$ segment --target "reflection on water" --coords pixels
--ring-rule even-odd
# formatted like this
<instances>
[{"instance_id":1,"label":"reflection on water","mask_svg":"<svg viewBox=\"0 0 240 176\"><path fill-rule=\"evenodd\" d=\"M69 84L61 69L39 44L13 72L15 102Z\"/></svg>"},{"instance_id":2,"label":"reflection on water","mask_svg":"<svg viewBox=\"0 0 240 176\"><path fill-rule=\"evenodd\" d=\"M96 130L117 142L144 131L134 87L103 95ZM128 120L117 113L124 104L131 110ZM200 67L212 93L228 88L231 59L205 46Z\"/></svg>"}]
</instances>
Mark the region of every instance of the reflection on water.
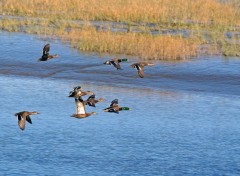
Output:
<instances>
[{"instance_id":1,"label":"reflection on water","mask_svg":"<svg viewBox=\"0 0 240 176\"><path fill-rule=\"evenodd\" d=\"M176 64L159 62L155 67L146 68L146 78L142 79L136 77L136 71L128 68L128 64L122 64L124 70L118 71L113 68L98 64L106 60L95 56L82 55L57 42L51 42L51 52L60 54L61 58L43 63L36 62L41 52L44 43L32 36L20 34L9 34L2 31L0 41L1 45L0 84L1 84L0 99L1 103L0 120L1 131L0 136L0 170L3 175L155 175L238 175L240 162L240 141L239 112L240 106L238 78L239 74L237 69L239 61L235 59L226 61L219 58L209 58ZM98 114L84 119L76 119L69 116L75 112L74 99L67 97L70 90L76 85L80 85L86 90L90 90L96 93L97 98L103 97L107 101L96 104L97 108L87 107L87 111L94 111ZM24 132L17 127L17 119L12 115L21 110L38 111L42 114L32 117L33 124L27 124ZM123 111L118 114L107 113L103 111L115 97L119 99L119 105L131 107L132 111Z\"/></svg>"}]
</instances>

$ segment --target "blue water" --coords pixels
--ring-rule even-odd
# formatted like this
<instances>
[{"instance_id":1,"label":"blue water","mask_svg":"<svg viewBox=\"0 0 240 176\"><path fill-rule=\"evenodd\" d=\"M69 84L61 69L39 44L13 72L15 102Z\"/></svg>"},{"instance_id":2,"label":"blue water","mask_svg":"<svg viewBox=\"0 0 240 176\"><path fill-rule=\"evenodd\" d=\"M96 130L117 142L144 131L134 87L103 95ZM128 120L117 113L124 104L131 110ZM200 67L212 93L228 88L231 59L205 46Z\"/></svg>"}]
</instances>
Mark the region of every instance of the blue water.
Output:
<instances>
[{"instance_id":1,"label":"blue water","mask_svg":"<svg viewBox=\"0 0 240 176\"><path fill-rule=\"evenodd\" d=\"M161 62L155 62L156 66L145 68L146 77L142 79L137 77L136 71L129 68L130 63L136 62L136 58L130 59L129 63L122 63L123 70L120 71L102 64L108 57L79 53L58 41L48 39L44 42L41 38L25 34L0 32L0 86L0 98L1 104L0 121L0 175L122 175L164 175L168 176L183 175L240 175L240 118L239 114L240 104L239 68L240 62L239 58L224 58L218 57L200 58L193 60L179 63ZM68 93L75 85L81 85L83 89L95 92L97 98L103 97L107 101L96 104L96 108L86 107L88 112L94 111L98 113L85 119L77 119L70 117L75 111L74 99L68 98ZM33 124L26 124L26 129L22 132L17 125L17 119L13 114L22 110L37 111L42 114L31 116ZM60 58L46 62L36 62L41 55L42 47L47 42L51 43L51 53L58 53ZM132 111L123 111L118 114L107 113L103 111L115 97L119 99L119 105L131 107Z\"/></svg>"}]
</instances>

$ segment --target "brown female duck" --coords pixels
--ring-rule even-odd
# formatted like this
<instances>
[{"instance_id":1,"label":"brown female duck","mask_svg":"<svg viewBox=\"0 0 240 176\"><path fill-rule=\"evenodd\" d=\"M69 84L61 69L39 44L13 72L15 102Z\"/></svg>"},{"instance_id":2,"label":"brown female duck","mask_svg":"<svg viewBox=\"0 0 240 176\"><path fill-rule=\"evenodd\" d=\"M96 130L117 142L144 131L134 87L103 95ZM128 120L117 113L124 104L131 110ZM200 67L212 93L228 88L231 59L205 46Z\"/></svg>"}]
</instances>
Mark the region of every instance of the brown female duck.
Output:
<instances>
[{"instance_id":1,"label":"brown female duck","mask_svg":"<svg viewBox=\"0 0 240 176\"><path fill-rule=\"evenodd\" d=\"M144 67L147 66L152 66L155 64L144 62L138 62L140 63L135 63L130 66L130 67L135 68L136 68L138 72L138 76L141 78L145 77L144 76Z\"/></svg>"},{"instance_id":2,"label":"brown female duck","mask_svg":"<svg viewBox=\"0 0 240 176\"><path fill-rule=\"evenodd\" d=\"M25 128L26 121L30 123L31 125L32 123L30 116L31 115L40 114L40 113L35 111L31 112L27 111L23 111L21 112L15 113L15 117L16 115L18 119L18 125L21 130L24 130Z\"/></svg>"},{"instance_id":3,"label":"brown female duck","mask_svg":"<svg viewBox=\"0 0 240 176\"><path fill-rule=\"evenodd\" d=\"M104 98L100 98L97 100L95 99L95 95L94 94L90 96L89 97L85 102L85 104L93 107L97 107L95 105L96 103L105 101L105 99Z\"/></svg>"}]
</instances>

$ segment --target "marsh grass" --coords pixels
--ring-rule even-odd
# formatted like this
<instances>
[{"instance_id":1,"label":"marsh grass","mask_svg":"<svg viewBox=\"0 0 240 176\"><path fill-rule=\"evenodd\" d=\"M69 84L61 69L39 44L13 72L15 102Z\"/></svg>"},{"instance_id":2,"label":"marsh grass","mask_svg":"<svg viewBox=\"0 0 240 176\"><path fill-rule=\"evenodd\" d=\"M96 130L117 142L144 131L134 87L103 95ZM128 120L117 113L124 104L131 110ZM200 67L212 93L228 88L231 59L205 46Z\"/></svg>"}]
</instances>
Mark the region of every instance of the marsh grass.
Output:
<instances>
[{"instance_id":1,"label":"marsh grass","mask_svg":"<svg viewBox=\"0 0 240 176\"><path fill-rule=\"evenodd\" d=\"M98 20L115 21L133 23L133 22L162 23L170 23L176 25L190 22L200 23L208 25L210 23L225 25L231 25L240 24L239 16L240 16L238 1L229 0L228 3L222 3L218 0L198 0L196 1L190 0L116 0L108 1L110 0L87 0L89 1L81 0L57 0L53 1L49 0L3 0L3 10L6 14L49 17L56 17L68 19L93 20Z\"/></svg>"},{"instance_id":2,"label":"marsh grass","mask_svg":"<svg viewBox=\"0 0 240 176\"><path fill-rule=\"evenodd\" d=\"M240 19L240 2L236 0L232 0L222 3L218 0L200 0L196 1L190 0L128 0L124 1L120 0L101 0L103 1L91 0L87 1L81 0L58 0L54 1L46 0L2 0L1 13L6 15L27 16L27 18L20 19L1 19L1 29L13 32L22 31L33 34L48 36L55 36L60 38L64 41L70 42L72 46L80 50L96 52L100 54L122 54L138 56L143 59L150 59L173 60L184 59L199 55L202 46L208 46L208 54L217 53L216 50L225 55L239 55L239 38L231 38L232 42L227 41L225 34L230 31L239 31ZM88 20L111 21L121 22L127 29L127 33L119 32L112 32L109 25L109 27L96 30L96 27L89 25ZM186 39L180 35L151 35L151 31L160 31L165 29L176 29L191 30L192 34ZM75 20L84 20L86 25L79 24ZM143 32L138 33L134 33L133 28ZM208 31L208 36L204 35L204 31Z\"/></svg>"},{"instance_id":3,"label":"marsh grass","mask_svg":"<svg viewBox=\"0 0 240 176\"><path fill-rule=\"evenodd\" d=\"M197 56L197 42L191 39L186 39L181 37L165 36L153 36L148 34L134 33L114 33L109 30L97 31L94 27L90 26L85 26L80 30L72 30L64 35L63 34L63 39L68 40L72 43L73 47L77 48L84 51L92 51L100 53L121 54L132 55L137 56L143 59L166 60L170 60L185 59L190 57Z\"/></svg>"}]
</instances>

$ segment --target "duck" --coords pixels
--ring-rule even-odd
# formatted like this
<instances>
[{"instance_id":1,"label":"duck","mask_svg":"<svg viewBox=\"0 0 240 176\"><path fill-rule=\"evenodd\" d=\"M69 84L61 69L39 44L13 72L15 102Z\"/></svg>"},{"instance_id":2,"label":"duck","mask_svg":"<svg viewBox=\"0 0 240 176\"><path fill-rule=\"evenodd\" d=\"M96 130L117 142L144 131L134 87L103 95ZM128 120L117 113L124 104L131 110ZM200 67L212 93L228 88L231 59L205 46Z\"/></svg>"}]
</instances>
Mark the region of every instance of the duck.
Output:
<instances>
[{"instance_id":1,"label":"duck","mask_svg":"<svg viewBox=\"0 0 240 176\"><path fill-rule=\"evenodd\" d=\"M119 114L119 111L126 110L132 110L128 107L120 107L118 104L118 99L114 99L111 103L110 106L104 109L104 112L111 112Z\"/></svg>"},{"instance_id":2,"label":"duck","mask_svg":"<svg viewBox=\"0 0 240 176\"><path fill-rule=\"evenodd\" d=\"M96 112L93 112L87 113L85 107L85 103L87 102L83 101L84 100L80 97L76 97L78 98L75 98L76 110L76 114L71 115L71 117L80 118L85 118L92 115L96 114Z\"/></svg>"},{"instance_id":3,"label":"duck","mask_svg":"<svg viewBox=\"0 0 240 176\"><path fill-rule=\"evenodd\" d=\"M43 53L42 57L37 60L40 61L47 61L51 59L59 57L59 55L57 54L51 55L49 54L50 48L50 44L46 44L43 48Z\"/></svg>"},{"instance_id":4,"label":"duck","mask_svg":"<svg viewBox=\"0 0 240 176\"><path fill-rule=\"evenodd\" d=\"M90 96L89 96L87 100L86 99L85 104L93 107L96 107L95 103L96 105L96 103L105 101L105 99L103 98L99 98L97 101L95 98L95 94L94 94Z\"/></svg>"},{"instance_id":5,"label":"duck","mask_svg":"<svg viewBox=\"0 0 240 176\"><path fill-rule=\"evenodd\" d=\"M138 76L141 78L145 77L144 76L144 67L147 66L152 66L155 64L144 62L137 62L139 63L135 63L131 65L130 66L130 67L135 68L136 68L138 72Z\"/></svg>"},{"instance_id":6,"label":"duck","mask_svg":"<svg viewBox=\"0 0 240 176\"><path fill-rule=\"evenodd\" d=\"M18 120L18 125L21 130L24 130L25 128L26 121L30 123L31 125L32 123L32 119L31 121L30 115L33 115L40 114L39 112L35 111L31 112L27 111L23 111L16 113L13 115L17 116Z\"/></svg>"},{"instance_id":7,"label":"duck","mask_svg":"<svg viewBox=\"0 0 240 176\"><path fill-rule=\"evenodd\" d=\"M128 60L125 58L121 59L115 58L116 59L111 59L103 63L106 65L111 65L111 64L116 68L118 69L116 70L120 70L121 68L120 64L118 63L122 62L126 62Z\"/></svg>"}]
</instances>

